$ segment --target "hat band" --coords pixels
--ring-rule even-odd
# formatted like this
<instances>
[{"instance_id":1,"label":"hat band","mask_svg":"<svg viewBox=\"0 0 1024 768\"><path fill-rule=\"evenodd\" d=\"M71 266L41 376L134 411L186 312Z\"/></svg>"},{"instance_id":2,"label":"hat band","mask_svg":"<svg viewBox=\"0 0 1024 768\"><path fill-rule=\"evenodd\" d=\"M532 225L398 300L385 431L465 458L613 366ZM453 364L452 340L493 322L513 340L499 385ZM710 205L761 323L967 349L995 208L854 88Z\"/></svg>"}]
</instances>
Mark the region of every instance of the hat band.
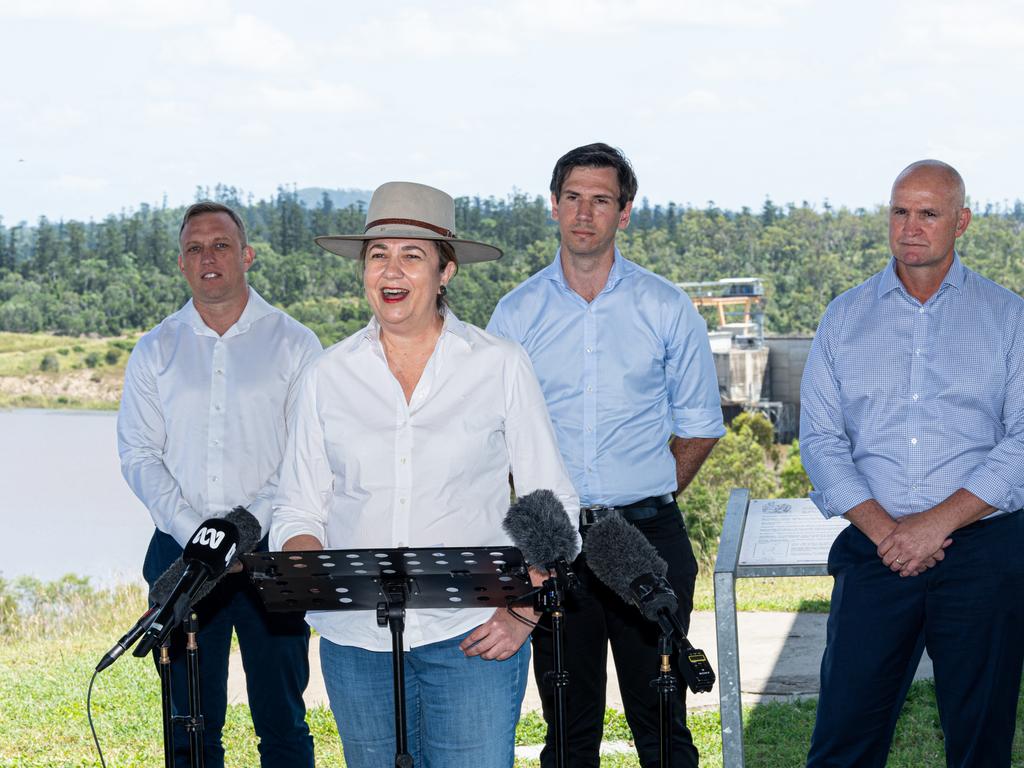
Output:
<instances>
[{"instance_id":1,"label":"hat band","mask_svg":"<svg viewBox=\"0 0 1024 768\"><path fill-rule=\"evenodd\" d=\"M376 226L390 224L409 225L427 229L447 238L456 238L455 233L450 230L425 222L417 220L400 218L381 218L368 223L365 228L364 233Z\"/></svg>"}]
</instances>

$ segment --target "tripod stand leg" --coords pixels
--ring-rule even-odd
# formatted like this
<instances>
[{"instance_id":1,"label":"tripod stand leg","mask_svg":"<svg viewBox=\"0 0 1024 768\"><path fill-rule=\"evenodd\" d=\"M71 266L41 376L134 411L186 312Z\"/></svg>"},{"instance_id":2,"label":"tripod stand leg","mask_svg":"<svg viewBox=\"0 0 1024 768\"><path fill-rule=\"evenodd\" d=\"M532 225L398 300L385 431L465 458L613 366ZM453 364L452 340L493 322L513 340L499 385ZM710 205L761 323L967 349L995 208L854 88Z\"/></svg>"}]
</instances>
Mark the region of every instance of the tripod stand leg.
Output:
<instances>
[{"instance_id":1,"label":"tripod stand leg","mask_svg":"<svg viewBox=\"0 0 1024 768\"><path fill-rule=\"evenodd\" d=\"M204 768L203 739L204 723L201 707L199 673L198 645L197 641L198 623L197 615L193 612L185 619L187 678L188 682L189 712L186 722L189 738L191 761L192 768Z\"/></svg>"},{"instance_id":2,"label":"tripod stand leg","mask_svg":"<svg viewBox=\"0 0 1024 768\"><path fill-rule=\"evenodd\" d=\"M174 768L173 725L171 704L170 641L168 638L160 647L158 657L158 669L161 687L161 700L163 735L164 757L165 768Z\"/></svg>"},{"instance_id":3,"label":"tripod stand leg","mask_svg":"<svg viewBox=\"0 0 1024 768\"><path fill-rule=\"evenodd\" d=\"M659 755L661 768L670 768L672 760L672 698L677 689L677 683L671 667L671 656L673 648L671 639L663 633L659 641L660 661L659 676L651 683L659 692L659 732L660 738Z\"/></svg>"},{"instance_id":4,"label":"tripod stand leg","mask_svg":"<svg viewBox=\"0 0 1024 768\"><path fill-rule=\"evenodd\" d=\"M396 745L395 768L413 768L413 760L408 750L407 722L405 692L404 653L404 602L395 601L386 605L382 604L378 605L378 624L384 618L390 629L392 638L392 667L393 675Z\"/></svg>"},{"instance_id":5,"label":"tripod stand leg","mask_svg":"<svg viewBox=\"0 0 1024 768\"><path fill-rule=\"evenodd\" d=\"M566 691L568 684L568 674L565 669L563 632L564 614L559 608L551 613L554 664L553 677L555 704L555 715L554 719L555 733L555 760L556 768L567 768Z\"/></svg>"}]
</instances>

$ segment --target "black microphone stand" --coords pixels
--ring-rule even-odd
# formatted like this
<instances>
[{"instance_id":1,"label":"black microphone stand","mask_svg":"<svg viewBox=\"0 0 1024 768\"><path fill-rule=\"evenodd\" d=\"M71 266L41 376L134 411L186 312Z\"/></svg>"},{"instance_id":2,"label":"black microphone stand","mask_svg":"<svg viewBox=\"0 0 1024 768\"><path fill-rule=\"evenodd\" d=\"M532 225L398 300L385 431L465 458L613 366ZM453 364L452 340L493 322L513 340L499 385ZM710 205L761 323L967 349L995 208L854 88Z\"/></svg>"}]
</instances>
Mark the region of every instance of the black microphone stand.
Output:
<instances>
[{"instance_id":1,"label":"black microphone stand","mask_svg":"<svg viewBox=\"0 0 1024 768\"><path fill-rule=\"evenodd\" d=\"M711 691L715 681L715 675L703 651L695 648L688 639L677 617L664 607L657 613L657 622L661 629L659 640L659 674L650 683L659 693L660 768L671 768L671 754L672 698L678 687L671 665L673 651L678 649L680 674L694 693L702 693Z\"/></svg>"},{"instance_id":2,"label":"black microphone stand","mask_svg":"<svg viewBox=\"0 0 1024 768\"><path fill-rule=\"evenodd\" d=\"M577 578L563 558L554 564L555 575L547 577L534 598L534 609L550 616L553 650L554 668L546 674L544 683L550 682L553 686L555 705L554 719L555 745L555 768L567 768L566 694L569 683L569 674L565 667L564 648L564 597L566 592L575 589L577 585Z\"/></svg>"},{"instance_id":3,"label":"black microphone stand","mask_svg":"<svg viewBox=\"0 0 1024 768\"><path fill-rule=\"evenodd\" d=\"M186 661L188 696L188 714L177 716L172 715L171 695L172 691L170 645L171 641L169 635L164 638L159 649L157 663L161 686L161 701L165 768L174 768L174 726L180 724L186 729L189 739L190 764L192 768L204 768L203 740L204 722L201 707L198 648L198 617L194 611L190 611L184 620L184 629L186 637Z\"/></svg>"},{"instance_id":4,"label":"black microphone stand","mask_svg":"<svg viewBox=\"0 0 1024 768\"><path fill-rule=\"evenodd\" d=\"M171 672L170 641L168 637L161 645L158 652L157 664L160 681L164 759L165 768L174 768L173 723L171 696Z\"/></svg>"},{"instance_id":5,"label":"black microphone stand","mask_svg":"<svg viewBox=\"0 0 1024 768\"><path fill-rule=\"evenodd\" d=\"M659 756L659 763L662 768L671 768L671 744L672 698L678 689L675 676L672 671L671 662L673 643L669 635L662 631L659 638L659 646L660 664L659 675L650 683L659 693L659 733L660 737Z\"/></svg>"}]
</instances>

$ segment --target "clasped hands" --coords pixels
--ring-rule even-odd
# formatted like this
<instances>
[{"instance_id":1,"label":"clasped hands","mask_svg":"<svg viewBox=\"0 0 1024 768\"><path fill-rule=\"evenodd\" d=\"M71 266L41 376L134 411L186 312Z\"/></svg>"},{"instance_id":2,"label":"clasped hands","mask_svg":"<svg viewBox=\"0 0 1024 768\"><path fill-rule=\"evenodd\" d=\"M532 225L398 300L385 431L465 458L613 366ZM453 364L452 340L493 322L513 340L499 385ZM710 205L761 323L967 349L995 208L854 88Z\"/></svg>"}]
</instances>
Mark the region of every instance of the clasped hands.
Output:
<instances>
[{"instance_id":1,"label":"clasped hands","mask_svg":"<svg viewBox=\"0 0 1024 768\"><path fill-rule=\"evenodd\" d=\"M884 565L903 577L916 576L933 567L946 556L944 550L954 542L940 521L925 513L904 516L894 520L891 530L878 544L877 552Z\"/></svg>"}]
</instances>

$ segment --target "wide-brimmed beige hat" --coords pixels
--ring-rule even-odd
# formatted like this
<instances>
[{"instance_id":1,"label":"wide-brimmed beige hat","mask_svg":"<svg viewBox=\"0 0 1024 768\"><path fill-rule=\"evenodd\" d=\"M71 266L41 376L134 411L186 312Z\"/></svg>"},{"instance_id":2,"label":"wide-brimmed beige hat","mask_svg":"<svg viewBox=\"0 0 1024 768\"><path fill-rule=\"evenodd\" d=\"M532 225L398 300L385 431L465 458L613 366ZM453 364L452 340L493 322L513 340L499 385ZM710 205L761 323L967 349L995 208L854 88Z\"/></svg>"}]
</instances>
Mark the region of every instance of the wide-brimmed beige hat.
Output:
<instances>
[{"instance_id":1,"label":"wide-brimmed beige hat","mask_svg":"<svg viewBox=\"0 0 1024 768\"><path fill-rule=\"evenodd\" d=\"M457 238L454 229L454 202L451 196L436 188L412 182L388 182L378 187L373 193L367 213L364 233L356 235L333 235L316 237L314 242L329 252L352 258L359 258L363 241L387 238L440 240L453 245L458 262L462 264L494 260L502 257L502 251L498 248L484 243Z\"/></svg>"}]
</instances>

